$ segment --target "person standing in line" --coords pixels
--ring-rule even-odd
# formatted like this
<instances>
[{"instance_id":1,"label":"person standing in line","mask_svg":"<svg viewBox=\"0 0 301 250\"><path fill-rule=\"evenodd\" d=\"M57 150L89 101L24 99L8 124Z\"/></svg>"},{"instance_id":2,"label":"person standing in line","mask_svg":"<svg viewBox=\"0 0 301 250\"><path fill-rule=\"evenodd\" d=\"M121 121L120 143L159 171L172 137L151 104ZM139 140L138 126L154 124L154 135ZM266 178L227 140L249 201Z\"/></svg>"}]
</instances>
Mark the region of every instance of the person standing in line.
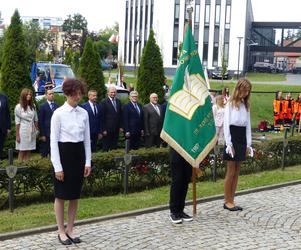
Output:
<instances>
[{"instance_id":1,"label":"person standing in line","mask_svg":"<svg viewBox=\"0 0 301 250\"><path fill-rule=\"evenodd\" d=\"M117 149L119 135L120 134L118 133L123 131L121 122L122 118L122 108L120 100L116 97L116 89L113 85L108 87L108 90L107 95L109 96L102 101L100 106L101 110L101 121L103 121L102 129L103 141L103 151L108 151L113 149Z\"/></svg>"},{"instance_id":2,"label":"person standing in line","mask_svg":"<svg viewBox=\"0 0 301 250\"><path fill-rule=\"evenodd\" d=\"M144 134L144 132L143 128L144 124L143 119L144 119L143 110L141 104L138 103L138 93L137 91L133 91L131 92L130 93L130 102L123 107L123 122L125 137L129 139L130 139L130 149L134 149L135 150L139 148L140 146L141 138Z\"/></svg>"},{"instance_id":3,"label":"person standing in line","mask_svg":"<svg viewBox=\"0 0 301 250\"><path fill-rule=\"evenodd\" d=\"M171 222L175 224L179 224L184 221L188 222L194 219L189 215L184 212L185 205L185 201L188 189L189 183L191 181L192 171L192 166L178 153L172 148L170 148L170 155L171 177L170 199L169 203L170 213L170 218Z\"/></svg>"},{"instance_id":4,"label":"person standing in line","mask_svg":"<svg viewBox=\"0 0 301 250\"><path fill-rule=\"evenodd\" d=\"M144 122L145 142L145 146L148 147L160 147L161 143L161 141L160 134L162 129L163 123L163 113L161 107L158 103L158 96L155 92L150 95L150 103L147 104L143 107L144 111Z\"/></svg>"},{"instance_id":5,"label":"person standing in line","mask_svg":"<svg viewBox=\"0 0 301 250\"><path fill-rule=\"evenodd\" d=\"M224 103L225 105L228 101L230 97L229 88L228 87L224 87L222 91L222 95L224 99Z\"/></svg>"},{"instance_id":6,"label":"person standing in line","mask_svg":"<svg viewBox=\"0 0 301 250\"><path fill-rule=\"evenodd\" d=\"M50 136L51 154L51 160L54 170L54 194L55 198L54 207L58 229L58 238L60 243L64 245L68 245L80 243L81 239L77 236L73 229L78 205L78 201L82 188L83 182L83 178L89 176L91 172L91 149L90 138L89 117L87 111L77 105L85 91L85 87L83 83L76 79L66 79L63 84L62 88L63 92L67 99L64 105L55 110L51 120L51 132ZM69 200L68 213L68 219L66 231L64 225L64 204L65 200Z\"/></svg>"},{"instance_id":7,"label":"person standing in line","mask_svg":"<svg viewBox=\"0 0 301 250\"><path fill-rule=\"evenodd\" d=\"M20 97L19 104L17 104L14 111L15 115L16 133L16 150L19 150L18 160L25 161L29 159L31 151L36 149L36 139L38 132L38 118L37 114L36 109L33 103L32 92L30 89L24 88L21 92Z\"/></svg>"},{"instance_id":8,"label":"person standing in line","mask_svg":"<svg viewBox=\"0 0 301 250\"><path fill-rule=\"evenodd\" d=\"M253 150L251 146L252 141L251 136L250 109L250 105L249 100L252 86L249 80L242 78L238 80L233 93L225 107L224 120L224 127L225 145L223 159L227 161L227 170L224 182L224 190L225 202L223 206L225 210L234 211L242 210L242 207L235 205L234 198L237 186L238 178L240 172L241 162L246 160L247 150L252 157L253 155Z\"/></svg>"},{"instance_id":9,"label":"person standing in line","mask_svg":"<svg viewBox=\"0 0 301 250\"><path fill-rule=\"evenodd\" d=\"M50 153L50 123L53 113L58 107L58 106L54 101L54 91L49 89L47 90L46 91L46 102L40 106L39 115L38 113L39 117L40 137L41 142L40 145L40 152L42 157L47 157Z\"/></svg>"},{"instance_id":10,"label":"person standing in line","mask_svg":"<svg viewBox=\"0 0 301 250\"><path fill-rule=\"evenodd\" d=\"M85 103L81 106L88 112L89 118L90 130L91 148L92 152L96 152L97 145L97 141L101 139L102 138L101 129L101 121L102 123L100 116L100 106L97 102L97 91L95 90L89 90L88 95L88 102Z\"/></svg>"},{"instance_id":11,"label":"person standing in line","mask_svg":"<svg viewBox=\"0 0 301 250\"><path fill-rule=\"evenodd\" d=\"M222 95L218 95L216 98L216 104L213 105L212 108L215 124L217 133L218 141L218 145L223 145L224 143L223 123L224 121L224 102L223 97Z\"/></svg>"},{"instance_id":12,"label":"person standing in line","mask_svg":"<svg viewBox=\"0 0 301 250\"><path fill-rule=\"evenodd\" d=\"M9 108L8 99L5 95L0 93L0 161L2 158L3 148L5 139L6 137L10 132L11 126L10 113Z\"/></svg>"}]
</instances>

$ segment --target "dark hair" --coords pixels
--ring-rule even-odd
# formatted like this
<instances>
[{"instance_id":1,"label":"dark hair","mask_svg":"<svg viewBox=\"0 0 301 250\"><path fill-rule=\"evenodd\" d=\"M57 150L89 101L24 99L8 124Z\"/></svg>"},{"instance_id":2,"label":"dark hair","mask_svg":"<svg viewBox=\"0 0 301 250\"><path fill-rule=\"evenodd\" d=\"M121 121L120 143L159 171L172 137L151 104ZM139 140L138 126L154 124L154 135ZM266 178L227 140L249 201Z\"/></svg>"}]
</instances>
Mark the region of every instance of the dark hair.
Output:
<instances>
[{"instance_id":1,"label":"dark hair","mask_svg":"<svg viewBox=\"0 0 301 250\"><path fill-rule=\"evenodd\" d=\"M19 102L22 108L26 111L29 106L31 110L34 110L35 109L33 103L33 94L32 90L28 89L29 88L26 88L22 89L22 90L20 94L20 98ZM32 97L31 100L27 101L27 95L30 94L31 94Z\"/></svg>"},{"instance_id":2,"label":"dark hair","mask_svg":"<svg viewBox=\"0 0 301 250\"><path fill-rule=\"evenodd\" d=\"M85 94L86 86L83 82L78 79L68 78L66 79L65 79L63 83L62 88L63 93L67 96L71 96L75 95L78 90L80 91L83 96Z\"/></svg>"}]
</instances>

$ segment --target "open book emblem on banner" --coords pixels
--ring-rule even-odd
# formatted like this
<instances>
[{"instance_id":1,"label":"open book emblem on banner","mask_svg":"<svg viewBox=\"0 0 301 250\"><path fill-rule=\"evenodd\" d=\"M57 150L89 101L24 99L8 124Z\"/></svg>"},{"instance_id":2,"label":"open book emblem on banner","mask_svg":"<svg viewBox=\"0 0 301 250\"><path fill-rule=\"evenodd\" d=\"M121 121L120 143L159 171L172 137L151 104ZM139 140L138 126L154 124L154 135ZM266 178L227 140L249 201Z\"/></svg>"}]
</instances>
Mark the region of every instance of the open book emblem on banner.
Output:
<instances>
[{"instance_id":1,"label":"open book emblem on banner","mask_svg":"<svg viewBox=\"0 0 301 250\"><path fill-rule=\"evenodd\" d=\"M200 74L195 74L189 75L187 68L186 67L185 78L183 88L172 95L169 101L170 102L169 109L174 112L189 120L193 117L194 114L198 107L204 105L206 99L209 94L205 81Z\"/></svg>"}]
</instances>

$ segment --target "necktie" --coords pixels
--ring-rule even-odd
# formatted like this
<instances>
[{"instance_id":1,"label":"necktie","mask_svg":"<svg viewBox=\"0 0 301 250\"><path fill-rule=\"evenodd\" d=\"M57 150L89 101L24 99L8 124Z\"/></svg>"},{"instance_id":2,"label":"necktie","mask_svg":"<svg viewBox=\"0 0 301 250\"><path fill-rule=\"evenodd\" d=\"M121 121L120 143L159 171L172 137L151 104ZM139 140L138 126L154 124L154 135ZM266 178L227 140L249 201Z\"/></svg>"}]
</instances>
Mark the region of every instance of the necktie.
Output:
<instances>
[{"instance_id":1,"label":"necktie","mask_svg":"<svg viewBox=\"0 0 301 250\"><path fill-rule=\"evenodd\" d=\"M117 113L117 110L115 98L112 98L112 103L115 110Z\"/></svg>"},{"instance_id":2,"label":"necktie","mask_svg":"<svg viewBox=\"0 0 301 250\"><path fill-rule=\"evenodd\" d=\"M97 108L95 103L93 103L93 112L96 117L97 114Z\"/></svg>"},{"instance_id":3,"label":"necktie","mask_svg":"<svg viewBox=\"0 0 301 250\"><path fill-rule=\"evenodd\" d=\"M138 107L137 103L134 103L134 106L140 116L140 111Z\"/></svg>"},{"instance_id":4,"label":"necktie","mask_svg":"<svg viewBox=\"0 0 301 250\"><path fill-rule=\"evenodd\" d=\"M160 116L160 111L157 105L154 105L155 109L159 116Z\"/></svg>"},{"instance_id":5,"label":"necktie","mask_svg":"<svg viewBox=\"0 0 301 250\"><path fill-rule=\"evenodd\" d=\"M54 103L52 102L51 101L50 106L52 111L54 111Z\"/></svg>"}]
</instances>

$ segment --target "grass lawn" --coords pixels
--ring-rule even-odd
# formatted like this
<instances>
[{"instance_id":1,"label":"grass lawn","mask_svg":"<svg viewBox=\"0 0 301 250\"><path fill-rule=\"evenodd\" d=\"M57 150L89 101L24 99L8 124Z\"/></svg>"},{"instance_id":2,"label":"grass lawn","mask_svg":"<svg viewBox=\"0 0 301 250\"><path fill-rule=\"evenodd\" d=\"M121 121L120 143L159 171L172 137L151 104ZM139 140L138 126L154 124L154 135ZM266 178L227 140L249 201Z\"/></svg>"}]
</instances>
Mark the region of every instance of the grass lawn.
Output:
<instances>
[{"instance_id":1,"label":"grass lawn","mask_svg":"<svg viewBox=\"0 0 301 250\"><path fill-rule=\"evenodd\" d=\"M274 74L270 73L262 73L248 72L246 77L251 81L258 82L273 82L286 81L286 76L285 74L277 73Z\"/></svg>"},{"instance_id":2,"label":"grass lawn","mask_svg":"<svg viewBox=\"0 0 301 250\"><path fill-rule=\"evenodd\" d=\"M160 188L159 188L137 193L133 193L126 196L120 195L92 198L85 198L80 200L79 209L77 219L82 219L106 215L123 212L160 205L164 205L168 203L169 191L169 186L165 186ZM48 225L55 224L55 216L53 210L53 203L46 203L38 204L39 203L16 208L14 213L11 213L7 210L0 211L0 232L2 233ZM287 167L285 171L279 170L267 171L248 175L240 176L238 186L238 190L241 190L290 181L295 180L299 180L301 177L301 166ZM216 183L207 181L197 183L197 198L206 197L223 193L223 180L218 180ZM192 199L191 186L188 195L188 199Z\"/></svg>"},{"instance_id":3,"label":"grass lawn","mask_svg":"<svg viewBox=\"0 0 301 250\"><path fill-rule=\"evenodd\" d=\"M275 97L275 92L279 90L286 92L290 91L293 92L301 92L301 86L277 85L273 85L257 84L254 81L252 91L255 92L271 92L269 93L252 93L251 98L251 111L252 127L256 128L261 120L267 120L271 124L273 124L273 101ZM215 89L220 90L225 86L229 87L231 94L236 82L236 81L227 82L215 81L210 80L210 85L211 89ZM282 75L285 77L283 74L278 74L256 73L250 73L251 76L256 75L270 77L272 78L278 76ZM125 80L126 84L133 83L136 87L136 78L126 77ZM168 84L171 85L172 80L168 78ZM293 93L293 98L297 98L297 93ZM250 79L248 74L247 78L251 80L252 83L252 76ZM107 83L108 79L106 76L105 80Z\"/></svg>"}]
</instances>

